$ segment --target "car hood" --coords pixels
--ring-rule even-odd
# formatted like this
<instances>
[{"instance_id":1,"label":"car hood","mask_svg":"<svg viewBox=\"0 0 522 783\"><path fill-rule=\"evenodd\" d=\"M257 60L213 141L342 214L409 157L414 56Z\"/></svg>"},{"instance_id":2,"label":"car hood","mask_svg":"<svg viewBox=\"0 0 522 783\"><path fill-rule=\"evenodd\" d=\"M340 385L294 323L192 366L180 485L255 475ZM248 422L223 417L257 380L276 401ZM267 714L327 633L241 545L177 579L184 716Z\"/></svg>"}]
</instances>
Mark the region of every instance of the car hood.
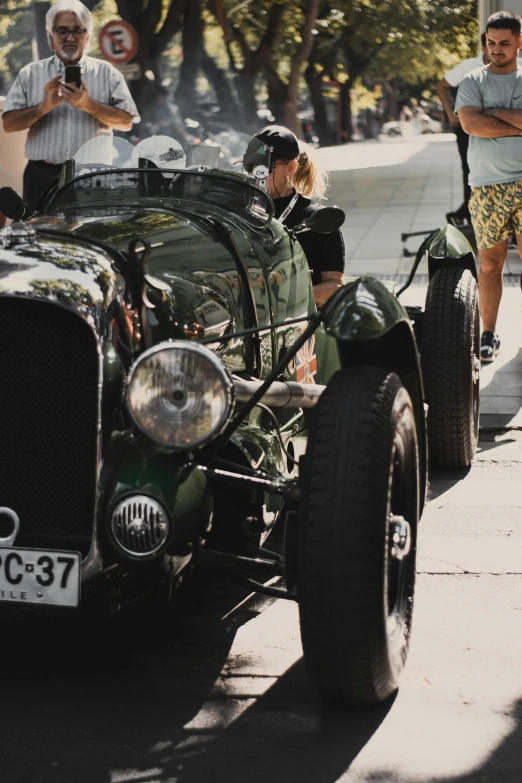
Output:
<instances>
[{"instance_id":1,"label":"car hood","mask_svg":"<svg viewBox=\"0 0 522 783\"><path fill-rule=\"evenodd\" d=\"M0 296L10 295L42 299L72 308L90 320L98 327L100 312L108 308L111 301L124 292L124 281L109 257L95 247L69 239L65 236L54 236L49 232L33 231L29 225L14 224L0 240Z\"/></svg>"},{"instance_id":2,"label":"car hood","mask_svg":"<svg viewBox=\"0 0 522 783\"><path fill-rule=\"evenodd\" d=\"M129 286L134 288L134 309L143 322L141 349L163 340L187 337L200 339L242 329L244 325L239 272L236 261L226 244L220 241L203 219L156 209L82 209L80 213L40 215L22 226L33 237L24 242L3 247L0 240L0 294L37 297L61 303L79 310L101 329L101 314L115 299L122 303L128 298ZM214 345L232 372L245 366L241 340L231 340L226 347ZM236 231L240 253L251 253L250 244L241 231ZM145 247L147 251L144 267L142 251Z\"/></svg>"}]
</instances>

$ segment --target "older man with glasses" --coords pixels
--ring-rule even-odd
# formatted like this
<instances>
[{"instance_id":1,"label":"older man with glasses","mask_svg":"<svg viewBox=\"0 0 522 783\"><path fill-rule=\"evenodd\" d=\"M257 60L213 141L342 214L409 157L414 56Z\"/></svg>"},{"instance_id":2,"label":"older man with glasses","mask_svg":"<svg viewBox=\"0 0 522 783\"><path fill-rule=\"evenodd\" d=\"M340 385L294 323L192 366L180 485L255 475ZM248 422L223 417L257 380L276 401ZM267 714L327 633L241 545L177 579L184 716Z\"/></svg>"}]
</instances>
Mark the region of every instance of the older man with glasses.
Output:
<instances>
[{"instance_id":1,"label":"older man with glasses","mask_svg":"<svg viewBox=\"0 0 522 783\"><path fill-rule=\"evenodd\" d=\"M58 0L46 14L46 31L53 56L27 65L19 73L6 98L3 114L3 122L6 133L29 129L26 146L27 166L24 172L24 198L31 210L35 209L39 198L51 180L58 175L63 161L72 157L83 144L100 135L112 135L112 130L128 131L139 118L138 111L123 77L115 67L105 61L86 56L93 29L92 13L78 0ZM81 70L81 88L64 80L67 65L78 65Z\"/></svg>"}]
</instances>

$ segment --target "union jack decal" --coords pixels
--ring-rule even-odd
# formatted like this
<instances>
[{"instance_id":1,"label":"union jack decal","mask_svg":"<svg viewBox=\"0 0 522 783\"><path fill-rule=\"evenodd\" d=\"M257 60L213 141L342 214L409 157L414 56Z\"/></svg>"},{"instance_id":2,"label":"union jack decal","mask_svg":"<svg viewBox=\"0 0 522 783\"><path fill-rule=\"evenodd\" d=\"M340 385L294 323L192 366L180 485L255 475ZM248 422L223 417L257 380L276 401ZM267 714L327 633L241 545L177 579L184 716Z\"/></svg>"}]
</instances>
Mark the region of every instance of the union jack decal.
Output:
<instances>
[{"instance_id":1,"label":"union jack decal","mask_svg":"<svg viewBox=\"0 0 522 783\"><path fill-rule=\"evenodd\" d=\"M315 335L312 335L296 354L296 381L300 383L315 383L315 377L317 370L317 362L315 350Z\"/></svg>"}]
</instances>

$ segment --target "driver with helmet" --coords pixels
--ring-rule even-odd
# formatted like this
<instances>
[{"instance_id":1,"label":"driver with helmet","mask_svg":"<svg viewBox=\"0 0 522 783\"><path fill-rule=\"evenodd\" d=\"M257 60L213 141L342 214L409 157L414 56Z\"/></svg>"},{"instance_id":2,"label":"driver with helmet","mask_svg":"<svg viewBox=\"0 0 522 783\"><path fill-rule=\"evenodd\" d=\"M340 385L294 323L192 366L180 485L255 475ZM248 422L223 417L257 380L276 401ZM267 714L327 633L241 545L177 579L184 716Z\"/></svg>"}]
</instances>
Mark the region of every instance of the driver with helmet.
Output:
<instances>
[{"instance_id":1,"label":"driver with helmet","mask_svg":"<svg viewBox=\"0 0 522 783\"><path fill-rule=\"evenodd\" d=\"M314 160L309 145L299 141L291 131L283 126L269 125L257 132L250 141L243 159L244 168L249 173L266 158L265 146L270 149L270 162L266 188L275 205L275 216L290 229L300 224L305 219L307 210L314 200L323 199L327 184L327 177ZM323 304L342 284L345 261L344 243L341 229L321 235L311 230L298 233L297 238L302 247L311 270L316 306Z\"/></svg>"}]
</instances>

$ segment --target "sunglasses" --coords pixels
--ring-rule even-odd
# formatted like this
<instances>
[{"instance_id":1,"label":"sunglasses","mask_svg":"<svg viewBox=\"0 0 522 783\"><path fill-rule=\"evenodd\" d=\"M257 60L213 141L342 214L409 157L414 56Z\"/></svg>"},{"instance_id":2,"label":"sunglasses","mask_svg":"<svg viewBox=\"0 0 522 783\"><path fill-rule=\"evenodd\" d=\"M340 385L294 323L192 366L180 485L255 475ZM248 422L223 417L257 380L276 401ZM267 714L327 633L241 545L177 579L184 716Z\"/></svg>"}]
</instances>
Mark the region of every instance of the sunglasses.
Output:
<instances>
[{"instance_id":1,"label":"sunglasses","mask_svg":"<svg viewBox=\"0 0 522 783\"><path fill-rule=\"evenodd\" d=\"M78 40L82 39L88 31L84 28L77 27L72 29L64 27L57 27L59 28L54 28L53 32L57 35L58 39L66 40L71 33L75 39Z\"/></svg>"}]
</instances>

